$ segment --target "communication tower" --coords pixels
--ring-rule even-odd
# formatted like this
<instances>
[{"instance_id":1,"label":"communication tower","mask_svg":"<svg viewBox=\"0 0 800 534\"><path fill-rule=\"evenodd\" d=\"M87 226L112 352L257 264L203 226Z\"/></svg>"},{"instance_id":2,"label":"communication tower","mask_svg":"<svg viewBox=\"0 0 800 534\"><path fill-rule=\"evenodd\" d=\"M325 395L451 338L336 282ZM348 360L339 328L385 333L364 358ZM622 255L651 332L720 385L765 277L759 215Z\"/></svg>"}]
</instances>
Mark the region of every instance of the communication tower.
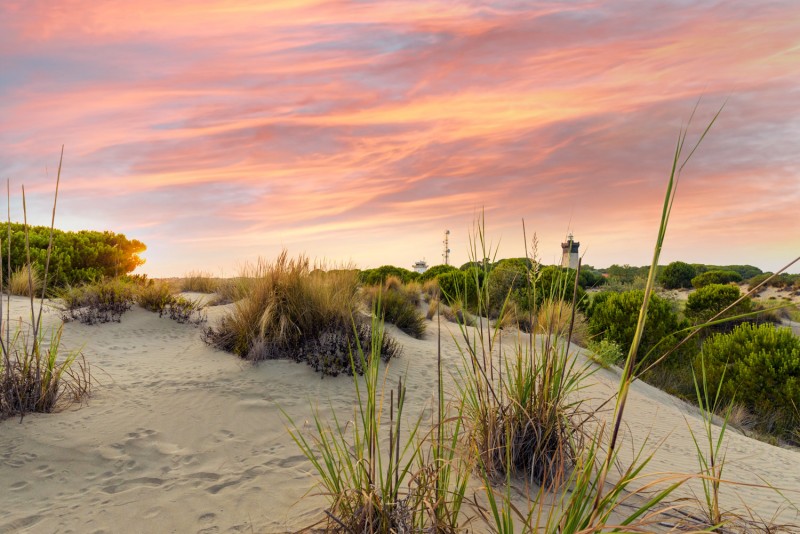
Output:
<instances>
[{"instance_id":1,"label":"communication tower","mask_svg":"<svg viewBox=\"0 0 800 534\"><path fill-rule=\"evenodd\" d=\"M446 229L443 244L443 252L442 257L445 265L449 265L449 256L450 252L449 243L449 237L450 231Z\"/></svg>"}]
</instances>

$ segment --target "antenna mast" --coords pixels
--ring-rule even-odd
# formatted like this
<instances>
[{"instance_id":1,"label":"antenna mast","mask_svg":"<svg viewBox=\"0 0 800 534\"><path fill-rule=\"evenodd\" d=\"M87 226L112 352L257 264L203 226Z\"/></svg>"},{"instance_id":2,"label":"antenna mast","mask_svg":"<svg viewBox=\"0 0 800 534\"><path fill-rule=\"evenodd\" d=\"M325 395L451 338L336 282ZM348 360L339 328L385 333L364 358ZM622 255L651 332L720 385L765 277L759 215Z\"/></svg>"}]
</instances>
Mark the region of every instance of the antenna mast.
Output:
<instances>
[{"instance_id":1,"label":"antenna mast","mask_svg":"<svg viewBox=\"0 0 800 534\"><path fill-rule=\"evenodd\" d=\"M445 265L449 265L449 255L450 251L449 244L449 237L450 231L446 229L443 244L443 253L442 255Z\"/></svg>"}]
</instances>

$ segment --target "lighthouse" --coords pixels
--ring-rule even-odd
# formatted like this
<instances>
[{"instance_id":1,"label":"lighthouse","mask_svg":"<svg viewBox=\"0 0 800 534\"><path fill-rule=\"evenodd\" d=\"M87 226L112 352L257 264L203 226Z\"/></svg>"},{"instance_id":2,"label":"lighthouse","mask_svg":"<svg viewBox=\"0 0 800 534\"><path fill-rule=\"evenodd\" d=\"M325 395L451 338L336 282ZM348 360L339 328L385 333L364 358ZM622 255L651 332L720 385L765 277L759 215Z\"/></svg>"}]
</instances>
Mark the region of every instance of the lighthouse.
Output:
<instances>
[{"instance_id":1,"label":"lighthouse","mask_svg":"<svg viewBox=\"0 0 800 534\"><path fill-rule=\"evenodd\" d=\"M566 242L561 243L562 251L562 255L561 266L576 269L578 265L579 259L578 251L580 243L575 241L571 232L567 237Z\"/></svg>"}]
</instances>

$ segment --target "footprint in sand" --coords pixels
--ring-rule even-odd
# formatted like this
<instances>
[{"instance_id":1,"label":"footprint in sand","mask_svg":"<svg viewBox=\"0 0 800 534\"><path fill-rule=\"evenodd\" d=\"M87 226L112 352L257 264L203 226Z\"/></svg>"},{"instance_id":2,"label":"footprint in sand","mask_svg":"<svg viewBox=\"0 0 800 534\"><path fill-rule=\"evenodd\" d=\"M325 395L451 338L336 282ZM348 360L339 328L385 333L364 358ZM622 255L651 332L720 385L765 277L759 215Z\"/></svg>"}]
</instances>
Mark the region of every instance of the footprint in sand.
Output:
<instances>
[{"instance_id":1,"label":"footprint in sand","mask_svg":"<svg viewBox=\"0 0 800 534\"><path fill-rule=\"evenodd\" d=\"M23 489L30 485L29 484L29 483L25 481L21 481L13 484L9 486L10 490L14 491L18 491Z\"/></svg>"}]
</instances>

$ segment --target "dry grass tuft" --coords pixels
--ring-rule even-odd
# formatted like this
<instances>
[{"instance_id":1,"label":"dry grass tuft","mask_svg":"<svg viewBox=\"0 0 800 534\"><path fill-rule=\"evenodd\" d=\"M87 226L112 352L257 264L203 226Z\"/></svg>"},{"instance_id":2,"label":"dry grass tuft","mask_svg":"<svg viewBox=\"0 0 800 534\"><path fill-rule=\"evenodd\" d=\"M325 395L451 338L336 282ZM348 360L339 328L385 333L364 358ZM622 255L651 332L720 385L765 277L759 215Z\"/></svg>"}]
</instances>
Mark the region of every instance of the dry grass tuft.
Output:
<instances>
[{"instance_id":1,"label":"dry grass tuft","mask_svg":"<svg viewBox=\"0 0 800 534\"><path fill-rule=\"evenodd\" d=\"M42 277L36 269L29 266L23 266L13 272L10 277L8 284L9 291L12 295L27 296L27 297L40 295L43 285Z\"/></svg>"},{"instance_id":2,"label":"dry grass tuft","mask_svg":"<svg viewBox=\"0 0 800 534\"><path fill-rule=\"evenodd\" d=\"M350 354L358 345L368 346L371 334L371 324L359 313L358 280L356 271L344 269L332 270L312 269L309 260L304 256L291 260L285 251L272 263L260 262L245 276L253 281L247 297L236 302L232 311L222 318L218 326L205 330L205 338L208 343L252 361L281 358L304 361L323 374L334 375L341 373L364 372L361 363L357 361L351 365ZM400 350L389 337L383 339L381 357L388 360Z\"/></svg>"},{"instance_id":3,"label":"dry grass tuft","mask_svg":"<svg viewBox=\"0 0 800 534\"><path fill-rule=\"evenodd\" d=\"M180 282L180 291L185 292L212 293L216 291L219 284L218 280L212 277L211 273L200 271L192 271L185 276Z\"/></svg>"}]
</instances>

